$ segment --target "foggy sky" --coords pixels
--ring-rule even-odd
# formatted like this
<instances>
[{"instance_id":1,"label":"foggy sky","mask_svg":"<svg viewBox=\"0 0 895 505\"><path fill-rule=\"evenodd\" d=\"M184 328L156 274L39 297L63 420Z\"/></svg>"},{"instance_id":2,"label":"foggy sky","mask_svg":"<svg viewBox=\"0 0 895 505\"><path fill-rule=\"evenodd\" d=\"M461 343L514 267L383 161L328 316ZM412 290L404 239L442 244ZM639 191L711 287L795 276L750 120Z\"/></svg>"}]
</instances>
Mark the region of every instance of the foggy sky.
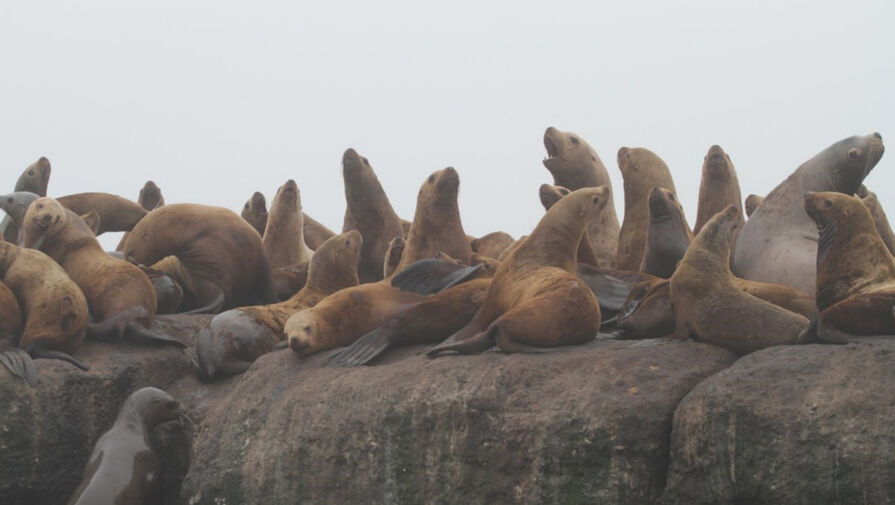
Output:
<instances>
[{"instance_id":1,"label":"foggy sky","mask_svg":"<svg viewBox=\"0 0 895 505\"><path fill-rule=\"evenodd\" d=\"M619 146L650 148L668 163L691 226L694 222L703 156L711 144L721 144L736 165L743 195L767 193L805 160L843 137L880 131L886 144L895 142L895 2L753 2L724 5L717 1L651 2L380 2L298 5L294 2L152 1L33 2L4 0L0 5L0 168L0 193L11 191L21 170L42 155L52 162L49 196L100 190L135 199L145 180L155 180L169 203L190 201L224 206L238 211L253 191L262 190L270 203L278 186L291 177L299 183L304 210L338 233L345 208L340 156L350 146L369 158L398 215L412 220L418 188L431 172L452 165L461 174L460 210L466 232L475 236L502 229L516 237L528 233L544 213L537 196L539 184L553 181L544 166L543 132L548 125L578 133L596 149L611 175L620 219L623 208L622 182L615 159ZM892 153L886 154L866 181L890 213L894 212ZM119 237L103 237L105 247L114 247Z\"/></svg>"}]
</instances>

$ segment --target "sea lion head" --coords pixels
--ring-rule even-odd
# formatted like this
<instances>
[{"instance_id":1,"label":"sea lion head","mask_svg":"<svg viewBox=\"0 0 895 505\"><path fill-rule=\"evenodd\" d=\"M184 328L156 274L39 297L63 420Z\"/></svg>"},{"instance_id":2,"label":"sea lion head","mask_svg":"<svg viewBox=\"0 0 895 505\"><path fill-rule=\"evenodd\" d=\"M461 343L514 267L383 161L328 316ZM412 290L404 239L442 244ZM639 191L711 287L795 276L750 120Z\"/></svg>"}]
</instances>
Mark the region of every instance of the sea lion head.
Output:
<instances>
[{"instance_id":1,"label":"sea lion head","mask_svg":"<svg viewBox=\"0 0 895 505\"><path fill-rule=\"evenodd\" d=\"M357 271L364 239L357 230L351 230L329 238L316 250L309 263L306 286L328 292L359 284Z\"/></svg>"},{"instance_id":2,"label":"sea lion head","mask_svg":"<svg viewBox=\"0 0 895 505\"><path fill-rule=\"evenodd\" d=\"M263 194L256 191L245 204L240 215L253 226L256 230L260 230L259 233L263 233L268 217L268 212L266 206L266 200Z\"/></svg>"},{"instance_id":3,"label":"sea lion head","mask_svg":"<svg viewBox=\"0 0 895 505\"><path fill-rule=\"evenodd\" d=\"M177 419L181 416L181 404L165 391L152 387L145 387L131 394L126 401L121 413L123 415L135 413L142 419L145 428L149 430L165 422Z\"/></svg>"},{"instance_id":4,"label":"sea lion head","mask_svg":"<svg viewBox=\"0 0 895 505\"><path fill-rule=\"evenodd\" d=\"M764 201L764 197L758 196L760 195L751 194L746 197L744 204L745 210L747 217L751 217L751 216L762 202Z\"/></svg>"},{"instance_id":5,"label":"sea lion head","mask_svg":"<svg viewBox=\"0 0 895 505\"><path fill-rule=\"evenodd\" d=\"M38 194L40 196L45 196L47 191L48 182L51 171L50 161L45 157L41 157L35 162L28 166L18 179L15 186L14 191L26 191Z\"/></svg>"},{"instance_id":6,"label":"sea lion head","mask_svg":"<svg viewBox=\"0 0 895 505\"><path fill-rule=\"evenodd\" d=\"M312 310L303 310L291 316L287 321L284 327L284 331L289 347L300 356L306 356L315 353L318 349L322 348L324 343L320 341L320 333L317 321Z\"/></svg>"},{"instance_id":7,"label":"sea lion head","mask_svg":"<svg viewBox=\"0 0 895 505\"><path fill-rule=\"evenodd\" d=\"M651 191L649 197L649 209L650 219L654 222L661 222L683 214L682 208L679 201L673 192L664 188L654 187Z\"/></svg>"},{"instance_id":8,"label":"sea lion head","mask_svg":"<svg viewBox=\"0 0 895 505\"><path fill-rule=\"evenodd\" d=\"M829 148L834 158L832 165L837 189L844 193L853 194L857 191L865 178L881 159L885 150L880 133L874 133L864 136L853 136L838 142Z\"/></svg>"},{"instance_id":9,"label":"sea lion head","mask_svg":"<svg viewBox=\"0 0 895 505\"><path fill-rule=\"evenodd\" d=\"M717 254L729 254L732 239L734 231L740 226L739 211L735 205L730 205L723 210L715 214L703 227L694 239L694 243L698 242L700 246L705 248Z\"/></svg>"},{"instance_id":10,"label":"sea lion head","mask_svg":"<svg viewBox=\"0 0 895 505\"><path fill-rule=\"evenodd\" d=\"M57 200L47 197L42 197L35 200L28 208L25 214L23 223L24 235L24 246L39 250L46 240L54 238L63 232L68 224L68 216L64 207Z\"/></svg>"},{"instance_id":11,"label":"sea lion head","mask_svg":"<svg viewBox=\"0 0 895 505\"><path fill-rule=\"evenodd\" d=\"M873 223L869 211L859 198L836 192L806 192L804 196L804 205L806 212L817 224L822 235L829 226L835 226L839 224L847 225L853 231L864 223ZM866 219L854 219L857 214L862 215Z\"/></svg>"},{"instance_id":12,"label":"sea lion head","mask_svg":"<svg viewBox=\"0 0 895 505\"><path fill-rule=\"evenodd\" d=\"M559 178L583 166L592 166L598 162L597 154L590 145L574 132L565 132L549 126L545 132L543 138L547 156L543 161L544 166L553 174L555 179Z\"/></svg>"},{"instance_id":13,"label":"sea lion head","mask_svg":"<svg viewBox=\"0 0 895 505\"><path fill-rule=\"evenodd\" d=\"M571 193L570 189L556 185L542 184L539 189L539 194L540 200L545 209L548 210L563 197Z\"/></svg>"},{"instance_id":14,"label":"sea lion head","mask_svg":"<svg viewBox=\"0 0 895 505\"><path fill-rule=\"evenodd\" d=\"M649 149L637 147L633 148L622 146L617 153L617 163L621 172L623 179L627 180L632 177L638 177L638 175L649 167L657 165L664 166L665 162Z\"/></svg>"},{"instance_id":15,"label":"sea lion head","mask_svg":"<svg viewBox=\"0 0 895 505\"><path fill-rule=\"evenodd\" d=\"M10 216L14 222L21 224L28 208L32 202L41 197L38 194L27 191L18 191L13 193L7 194L0 197L0 208Z\"/></svg>"},{"instance_id":16,"label":"sea lion head","mask_svg":"<svg viewBox=\"0 0 895 505\"><path fill-rule=\"evenodd\" d=\"M457 199L460 181L457 171L452 166L447 168L434 172L428 177L421 187L418 194L418 210L429 206L420 207L419 204L425 202L432 206L441 208L457 206Z\"/></svg>"},{"instance_id":17,"label":"sea lion head","mask_svg":"<svg viewBox=\"0 0 895 505\"><path fill-rule=\"evenodd\" d=\"M159 188L153 180L148 180L144 185L139 194L138 201L142 207L148 211L155 209L156 207L164 205L164 199Z\"/></svg>"},{"instance_id":18,"label":"sea lion head","mask_svg":"<svg viewBox=\"0 0 895 505\"><path fill-rule=\"evenodd\" d=\"M293 179L290 179L279 188L274 198L274 202L272 206L276 205L278 200L282 200L285 205L291 210L301 211L301 206L300 193L297 184Z\"/></svg>"},{"instance_id":19,"label":"sea lion head","mask_svg":"<svg viewBox=\"0 0 895 505\"><path fill-rule=\"evenodd\" d=\"M730 179L733 174L733 165L729 156L719 145L712 145L704 159L703 177L725 180Z\"/></svg>"}]
</instances>

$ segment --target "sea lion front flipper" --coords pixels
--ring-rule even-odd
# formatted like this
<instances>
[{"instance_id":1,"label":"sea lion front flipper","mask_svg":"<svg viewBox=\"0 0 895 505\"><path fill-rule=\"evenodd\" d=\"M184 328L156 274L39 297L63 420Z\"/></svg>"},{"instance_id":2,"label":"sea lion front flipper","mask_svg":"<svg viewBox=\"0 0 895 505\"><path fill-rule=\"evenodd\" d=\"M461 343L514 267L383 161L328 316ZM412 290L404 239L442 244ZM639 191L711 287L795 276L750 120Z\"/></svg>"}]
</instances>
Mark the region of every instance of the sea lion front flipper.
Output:
<instances>
[{"instance_id":1,"label":"sea lion front flipper","mask_svg":"<svg viewBox=\"0 0 895 505\"><path fill-rule=\"evenodd\" d=\"M473 266L465 267L452 273L445 278L439 287L436 292L440 292L471 279L476 273L484 267L484 264L480 263Z\"/></svg>"},{"instance_id":2,"label":"sea lion front flipper","mask_svg":"<svg viewBox=\"0 0 895 505\"><path fill-rule=\"evenodd\" d=\"M339 351L330 358L328 365L338 367L354 367L366 364L387 349L395 340L398 334L389 323L386 323L364 335L348 347Z\"/></svg>"},{"instance_id":3,"label":"sea lion front flipper","mask_svg":"<svg viewBox=\"0 0 895 505\"><path fill-rule=\"evenodd\" d=\"M126 325L126 332L129 337L139 341L144 341L148 343L159 344L171 344L184 348L188 345L174 338L152 332L148 329L142 327L137 323L131 322Z\"/></svg>"},{"instance_id":4,"label":"sea lion front flipper","mask_svg":"<svg viewBox=\"0 0 895 505\"><path fill-rule=\"evenodd\" d=\"M57 359L69 362L80 369L85 371L89 371L90 367L82 362L74 358L70 355L64 352L56 350L47 349L35 344L31 344L26 350L29 355L34 358L53 359Z\"/></svg>"},{"instance_id":5,"label":"sea lion front flipper","mask_svg":"<svg viewBox=\"0 0 895 505\"><path fill-rule=\"evenodd\" d=\"M39 383L33 361L30 355L22 349L17 347L12 347L0 353L0 362L15 376L26 381L30 386L34 387Z\"/></svg>"},{"instance_id":6,"label":"sea lion front flipper","mask_svg":"<svg viewBox=\"0 0 895 505\"><path fill-rule=\"evenodd\" d=\"M578 264L578 275L597 297L602 312L611 311L616 312L620 310L623 306L634 285L642 281L642 279L636 279L636 282L632 282L610 272L600 270L589 265Z\"/></svg>"},{"instance_id":7,"label":"sea lion front flipper","mask_svg":"<svg viewBox=\"0 0 895 505\"><path fill-rule=\"evenodd\" d=\"M430 258L417 261L397 273L391 280L391 285L403 291L409 291L426 295L432 294L446 288L445 283L453 281L452 275L470 268L476 268L473 272L481 267L467 267L439 259ZM469 272L464 276L460 273L459 280L455 280L451 285L457 284L469 276Z\"/></svg>"}]
</instances>

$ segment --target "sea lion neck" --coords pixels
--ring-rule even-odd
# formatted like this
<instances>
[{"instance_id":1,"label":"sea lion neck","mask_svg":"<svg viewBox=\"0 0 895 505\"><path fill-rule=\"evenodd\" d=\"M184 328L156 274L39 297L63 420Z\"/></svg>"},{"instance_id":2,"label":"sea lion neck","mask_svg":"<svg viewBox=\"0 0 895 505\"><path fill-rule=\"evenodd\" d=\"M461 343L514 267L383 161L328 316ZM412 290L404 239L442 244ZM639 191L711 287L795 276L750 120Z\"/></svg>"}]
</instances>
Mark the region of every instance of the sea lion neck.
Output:
<instances>
[{"instance_id":1,"label":"sea lion neck","mask_svg":"<svg viewBox=\"0 0 895 505\"><path fill-rule=\"evenodd\" d=\"M716 215L705 224L700 232L693 240L685 257L697 252L704 251L719 261L729 270L729 260L733 236L738 224L737 219L738 213L735 207L731 206Z\"/></svg>"},{"instance_id":2,"label":"sea lion neck","mask_svg":"<svg viewBox=\"0 0 895 505\"><path fill-rule=\"evenodd\" d=\"M599 206L600 210L606 205L608 190L604 187L598 188L584 188L573 192L560 200L550 208L532 232L511 255L517 261L531 261L540 266L554 266L574 272L577 262L577 252L590 220L589 216L597 211L592 208L597 205L596 197L604 200Z\"/></svg>"}]
</instances>

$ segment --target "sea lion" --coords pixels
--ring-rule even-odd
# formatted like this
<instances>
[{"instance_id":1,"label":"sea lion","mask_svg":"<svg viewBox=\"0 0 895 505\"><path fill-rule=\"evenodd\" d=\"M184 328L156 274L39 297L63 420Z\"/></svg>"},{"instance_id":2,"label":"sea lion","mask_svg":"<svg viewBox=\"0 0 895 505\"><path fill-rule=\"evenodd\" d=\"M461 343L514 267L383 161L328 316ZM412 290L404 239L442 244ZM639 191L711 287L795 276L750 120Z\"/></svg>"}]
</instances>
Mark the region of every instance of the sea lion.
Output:
<instances>
[{"instance_id":1,"label":"sea lion","mask_svg":"<svg viewBox=\"0 0 895 505\"><path fill-rule=\"evenodd\" d=\"M68 505L106 505L156 503L161 493L159 478L163 464L150 437L152 430L165 422L178 419L181 415L180 404L166 392L148 386L136 391L127 398L111 428L100 437L93 449L84 470L81 482L69 500Z\"/></svg>"},{"instance_id":2,"label":"sea lion","mask_svg":"<svg viewBox=\"0 0 895 505\"><path fill-rule=\"evenodd\" d=\"M275 268L271 270L272 286L276 302L284 301L290 298L304 286L307 280L309 262L286 267Z\"/></svg>"},{"instance_id":3,"label":"sea lion","mask_svg":"<svg viewBox=\"0 0 895 505\"><path fill-rule=\"evenodd\" d=\"M888 340L895 338L895 318L892 313L895 302L895 260L880 236L870 212L860 199L837 192L808 192L804 197L805 212L818 224L819 242L817 257L817 276L816 303L821 312L812 329L822 341L832 343L872 341L884 337Z\"/></svg>"},{"instance_id":4,"label":"sea lion","mask_svg":"<svg viewBox=\"0 0 895 505\"><path fill-rule=\"evenodd\" d=\"M400 219L393 209L374 171L367 158L361 156L353 149L348 148L343 155L343 175L347 205L343 225L343 232L356 228L363 237L363 248L359 270L359 278L362 283L377 281L381 279L385 255L389 242L395 237L405 237Z\"/></svg>"},{"instance_id":5,"label":"sea lion","mask_svg":"<svg viewBox=\"0 0 895 505\"><path fill-rule=\"evenodd\" d=\"M539 188L539 196L542 204L547 212L552 206L562 198L571 193L569 189L561 186L542 184ZM589 230L586 230L579 244L577 251L577 261L581 264L585 264L597 267L601 262L593 248L592 242L589 237ZM511 248L512 244L505 249L505 251Z\"/></svg>"},{"instance_id":6,"label":"sea lion","mask_svg":"<svg viewBox=\"0 0 895 505\"><path fill-rule=\"evenodd\" d=\"M331 238L318 248L310 262L307 282L301 290L288 300L277 304L236 308L219 314L197 336L198 373L201 379L212 380L244 372L261 355L271 351L283 338L283 328L288 318L300 310L314 306L328 296L344 288L358 285L357 267L363 240L359 232L353 230Z\"/></svg>"},{"instance_id":7,"label":"sea lion","mask_svg":"<svg viewBox=\"0 0 895 505\"><path fill-rule=\"evenodd\" d=\"M132 339L187 346L178 340L151 332L147 329L157 309L156 294L148 277L136 266L107 254L102 248L86 224L73 212L65 208L57 201L48 197L41 197L31 205L25 215L24 232L24 246L42 251L58 263L81 290L86 298L93 321L87 328L89 336L100 339L126 335Z\"/></svg>"},{"instance_id":8,"label":"sea lion","mask_svg":"<svg viewBox=\"0 0 895 505\"><path fill-rule=\"evenodd\" d=\"M290 179L278 189L271 206L263 236L263 244L272 268L293 266L309 262L314 252L305 243L300 193L295 181Z\"/></svg>"},{"instance_id":9,"label":"sea lion","mask_svg":"<svg viewBox=\"0 0 895 505\"><path fill-rule=\"evenodd\" d=\"M594 149L576 133L564 132L550 126L544 133L543 140L548 156L543 163L553 176L555 185L567 188L572 191L585 187L606 186L609 192L608 197L610 199L603 212L588 225L589 237L592 249L596 255L598 267L610 269L616 267L616 258L619 236L619 226L612 195L612 185L608 172Z\"/></svg>"},{"instance_id":10,"label":"sea lion","mask_svg":"<svg viewBox=\"0 0 895 505\"><path fill-rule=\"evenodd\" d=\"M693 229L693 233L697 233L710 218L730 205L736 206L739 211L739 219L743 221L742 206L742 198L735 168L728 154L719 145L712 145L704 158L699 195L696 222Z\"/></svg>"},{"instance_id":11,"label":"sea lion","mask_svg":"<svg viewBox=\"0 0 895 505\"><path fill-rule=\"evenodd\" d=\"M472 254L472 250L462 226L458 205L459 176L455 169L449 167L432 173L424 182L418 194L414 218L397 271L419 260L432 257L436 252L443 252L468 265Z\"/></svg>"},{"instance_id":12,"label":"sea lion","mask_svg":"<svg viewBox=\"0 0 895 505\"><path fill-rule=\"evenodd\" d=\"M139 193L137 202L146 212L165 205L165 201L160 189L154 181L149 180L144 184ZM118 251L123 251L129 232L125 232L115 250Z\"/></svg>"},{"instance_id":13,"label":"sea lion","mask_svg":"<svg viewBox=\"0 0 895 505\"><path fill-rule=\"evenodd\" d=\"M0 241L0 279L15 296L24 319L24 327L17 344L22 353L11 347L4 350L1 360L16 376L26 379L32 385L37 382L35 370L30 358L39 357L63 359L83 369L89 368L69 355L79 348L84 338L89 318L87 302L82 292L59 265L44 253L19 247L4 241ZM5 324L15 323L10 315Z\"/></svg>"},{"instance_id":14,"label":"sea lion","mask_svg":"<svg viewBox=\"0 0 895 505\"><path fill-rule=\"evenodd\" d=\"M890 252L895 254L895 233L893 233L886 215L875 193L869 190L866 186L862 185L856 194L868 209L874 221L876 228L879 233L881 238Z\"/></svg>"},{"instance_id":15,"label":"sea lion","mask_svg":"<svg viewBox=\"0 0 895 505\"><path fill-rule=\"evenodd\" d=\"M304 239L307 246L316 251L326 240L336 235L333 231L328 228L314 219L306 213L303 212L303 227Z\"/></svg>"},{"instance_id":16,"label":"sea lion","mask_svg":"<svg viewBox=\"0 0 895 505\"><path fill-rule=\"evenodd\" d=\"M46 196L48 184L51 172L51 166L49 160L45 157L41 157L25 169L18 179L15 185L14 191L17 192L25 191L37 194L39 196Z\"/></svg>"},{"instance_id":17,"label":"sea lion","mask_svg":"<svg viewBox=\"0 0 895 505\"><path fill-rule=\"evenodd\" d=\"M187 285L178 281L185 290L191 292L199 306L198 311L217 312L237 306L270 303L274 301L269 260L263 250L262 239L246 221L228 209L196 204L170 204L152 211L134 227L125 247L125 257L136 263L150 265L168 256L176 256L189 278Z\"/></svg>"},{"instance_id":18,"label":"sea lion","mask_svg":"<svg viewBox=\"0 0 895 505\"><path fill-rule=\"evenodd\" d=\"M698 340L718 345L742 354L746 354L769 346L801 343L800 333L810 324L808 318L746 293L736 285L734 276L729 267L731 242L739 222L739 212L733 204L707 222L696 236L670 281L669 287L675 322L675 336L682 339L691 336Z\"/></svg>"},{"instance_id":19,"label":"sea lion","mask_svg":"<svg viewBox=\"0 0 895 505\"><path fill-rule=\"evenodd\" d=\"M619 234L617 256L617 268L621 270L639 270L644 255L649 217L648 197L653 187L665 188L676 195L676 190L669 169L663 160L653 152L645 148L635 148L621 147L617 155L617 162L624 181L625 206L624 217Z\"/></svg>"},{"instance_id":20,"label":"sea lion","mask_svg":"<svg viewBox=\"0 0 895 505\"><path fill-rule=\"evenodd\" d=\"M262 237L266 227L268 218L268 214L265 197L262 193L256 191L244 205L240 216L247 221Z\"/></svg>"},{"instance_id":21,"label":"sea lion","mask_svg":"<svg viewBox=\"0 0 895 505\"><path fill-rule=\"evenodd\" d=\"M394 274L401 260L406 244L406 239L403 237L394 237L389 243L386 253L383 268L383 278L389 278Z\"/></svg>"},{"instance_id":22,"label":"sea lion","mask_svg":"<svg viewBox=\"0 0 895 505\"><path fill-rule=\"evenodd\" d=\"M21 372L25 367L21 360L30 358L30 356L21 356L26 352L16 347L23 323L23 318L20 305L14 294L4 283L0 280L0 362L15 375L21 378L26 378Z\"/></svg>"},{"instance_id":23,"label":"sea lion","mask_svg":"<svg viewBox=\"0 0 895 505\"><path fill-rule=\"evenodd\" d=\"M10 220L6 226L3 233L3 238L5 241L20 245L22 240L22 225L25 213L32 202L41 196L35 193L24 191L20 191L4 195L0 198L0 206Z\"/></svg>"},{"instance_id":24,"label":"sea lion","mask_svg":"<svg viewBox=\"0 0 895 505\"><path fill-rule=\"evenodd\" d=\"M818 233L814 222L804 211L803 193L807 191L835 191L853 195L884 153L882 138L877 132L869 135L849 137L834 144L804 163L791 175L771 192L743 227L736 242L733 258L733 270L739 277L791 286L808 293L814 293Z\"/></svg>"},{"instance_id":25,"label":"sea lion","mask_svg":"<svg viewBox=\"0 0 895 505\"><path fill-rule=\"evenodd\" d=\"M171 314L176 312L182 301L184 296L183 289L169 274L151 267L140 267L142 271L146 274L150 281L156 294L157 305L156 314Z\"/></svg>"},{"instance_id":26,"label":"sea lion","mask_svg":"<svg viewBox=\"0 0 895 505\"><path fill-rule=\"evenodd\" d=\"M750 217L758 207L764 201L765 197L753 194L747 196L744 204L746 217Z\"/></svg>"},{"instance_id":27,"label":"sea lion","mask_svg":"<svg viewBox=\"0 0 895 505\"><path fill-rule=\"evenodd\" d=\"M515 241L511 235L501 231L495 231L474 239L470 243L473 252L485 256L496 259L500 256L501 253Z\"/></svg>"},{"instance_id":28,"label":"sea lion","mask_svg":"<svg viewBox=\"0 0 895 505\"><path fill-rule=\"evenodd\" d=\"M100 225L97 235L107 232L129 231L149 212L139 204L114 194L93 192L63 196L56 199L62 206L72 211L79 216L84 215L92 211L96 211L100 218Z\"/></svg>"},{"instance_id":29,"label":"sea lion","mask_svg":"<svg viewBox=\"0 0 895 505\"><path fill-rule=\"evenodd\" d=\"M605 187L579 189L557 202L544 216L529 236L497 269L486 297L479 310L468 324L449 337L446 341L427 352L428 356L433 357L452 351L463 353L481 352L495 345L505 352L541 351L546 347L579 344L592 340L599 330L601 315L596 297L576 273L577 247L593 217L607 205L609 189Z\"/></svg>"},{"instance_id":30,"label":"sea lion","mask_svg":"<svg viewBox=\"0 0 895 505\"><path fill-rule=\"evenodd\" d=\"M649 215L649 221L647 226L646 245L639 271L664 278L669 278L673 273L678 263L683 257L692 240L693 235L688 225L680 203L673 192L659 187L654 187L650 192L648 201Z\"/></svg>"}]
</instances>

